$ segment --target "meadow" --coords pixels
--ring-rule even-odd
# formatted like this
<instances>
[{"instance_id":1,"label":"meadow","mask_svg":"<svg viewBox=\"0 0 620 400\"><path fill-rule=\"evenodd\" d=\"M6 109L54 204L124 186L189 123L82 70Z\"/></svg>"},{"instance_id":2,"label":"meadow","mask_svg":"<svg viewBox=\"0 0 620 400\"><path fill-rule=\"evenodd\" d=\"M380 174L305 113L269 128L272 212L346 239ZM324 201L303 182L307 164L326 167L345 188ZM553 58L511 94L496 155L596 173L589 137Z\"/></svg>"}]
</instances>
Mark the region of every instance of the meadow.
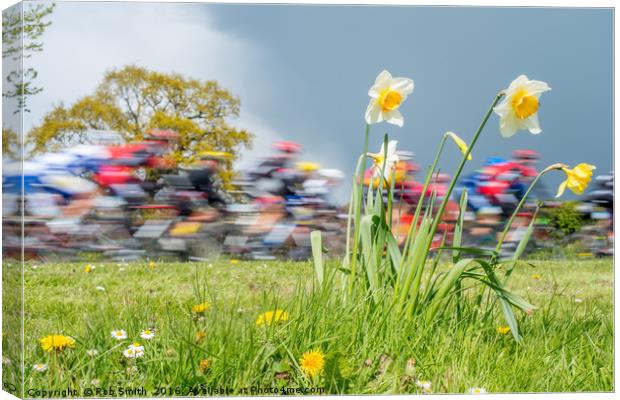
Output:
<instances>
[{"instance_id":1,"label":"meadow","mask_svg":"<svg viewBox=\"0 0 620 400\"><path fill-rule=\"evenodd\" d=\"M77 389L80 397L87 388L97 397L110 396L102 390L113 390L115 396L167 396L282 393L282 388L302 394L331 394L464 393L475 387L490 392L552 392L613 391L613 260L588 258L556 261L533 260L517 265L508 287L536 307L531 313L516 313L523 342L519 343L509 334L500 307L486 307L493 297L476 302L476 289L445 304L440 317L427 324L422 318L400 318L390 310L390 302L372 301L364 291L355 292L346 302L332 292L342 290L336 261L326 261L326 285L317 287L312 262L252 261L222 260L211 263L142 262L128 263L27 263L25 269L25 397L40 397L46 391ZM44 352L40 340L50 334L63 334L76 341L61 351ZM299 363L304 354L318 349L325 357L320 373L308 374ZM127 357L126 350L134 343L143 349L138 357ZM440 274L452 268L448 258L437 267ZM277 317L259 319L264 312L282 310ZM12 345L3 336L5 356L10 356ZM125 331L127 337L113 337L112 331Z\"/></svg>"}]
</instances>

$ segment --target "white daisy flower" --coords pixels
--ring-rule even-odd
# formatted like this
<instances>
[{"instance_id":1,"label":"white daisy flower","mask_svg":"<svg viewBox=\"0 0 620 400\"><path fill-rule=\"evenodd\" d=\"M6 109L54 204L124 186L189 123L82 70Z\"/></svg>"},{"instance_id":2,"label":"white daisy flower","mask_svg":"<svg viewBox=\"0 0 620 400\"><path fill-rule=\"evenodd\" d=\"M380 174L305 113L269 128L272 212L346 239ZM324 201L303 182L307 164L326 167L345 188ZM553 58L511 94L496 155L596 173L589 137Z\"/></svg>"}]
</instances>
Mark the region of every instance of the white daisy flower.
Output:
<instances>
[{"instance_id":1,"label":"white daisy flower","mask_svg":"<svg viewBox=\"0 0 620 400\"><path fill-rule=\"evenodd\" d=\"M134 349L130 347L123 351L123 355L127 358L132 358L130 359L142 357L144 355L144 351Z\"/></svg>"},{"instance_id":2,"label":"white daisy flower","mask_svg":"<svg viewBox=\"0 0 620 400\"><path fill-rule=\"evenodd\" d=\"M483 394L487 393L486 389L479 387L473 387L469 389L468 388L468 393L473 394Z\"/></svg>"},{"instance_id":3,"label":"white daisy flower","mask_svg":"<svg viewBox=\"0 0 620 400\"><path fill-rule=\"evenodd\" d=\"M149 340L155 337L155 332L152 330L142 330L140 334L140 337L146 340Z\"/></svg>"},{"instance_id":4,"label":"white daisy flower","mask_svg":"<svg viewBox=\"0 0 620 400\"><path fill-rule=\"evenodd\" d=\"M128 349L131 349L136 351L143 352L144 350L144 346L143 346L139 343L138 342L134 342L128 346Z\"/></svg>"},{"instance_id":5,"label":"white daisy flower","mask_svg":"<svg viewBox=\"0 0 620 400\"><path fill-rule=\"evenodd\" d=\"M128 336L127 335L126 331L121 329L122 330L115 330L111 332L111 334L114 339L121 340L127 339Z\"/></svg>"},{"instance_id":6,"label":"white daisy flower","mask_svg":"<svg viewBox=\"0 0 620 400\"><path fill-rule=\"evenodd\" d=\"M33 365L33 370L37 371L38 372L43 372L47 370L48 368L49 367L45 364L41 363L38 363Z\"/></svg>"},{"instance_id":7,"label":"white daisy flower","mask_svg":"<svg viewBox=\"0 0 620 400\"><path fill-rule=\"evenodd\" d=\"M92 379L90 383L91 383L91 385L95 387L99 387L101 383L101 380L99 379Z\"/></svg>"},{"instance_id":8,"label":"white daisy flower","mask_svg":"<svg viewBox=\"0 0 620 400\"><path fill-rule=\"evenodd\" d=\"M105 287L101 286L97 286L94 288L98 291L104 292L106 291Z\"/></svg>"},{"instance_id":9,"label":"white daisy flower","mask_svg":"<svg viewBox=\"0 0 620 400\"><path fill-rule=\"evenodd\" d=\"M429 393L431 392L432 383L430 381L426 380L418 380L415 382L416 386L417 386L423 390L424 392Z\"/></svg>"},{"instance_id":10,"label":"white daisy flower","mask_svg":"<svg viewBox=\"0 0 620 400\"><path fill-rule=\"evenodd\" d=\"M574 299L575 303L582 303L583 301L583 300L579 298L576 298Z\"/></svg>"},{"instance_id":11,"label":"white daisy flower","mask_svg":"<svg viewBox=\"0 0 620 400\"><path fill-rule=\"evenodd\" d=\"M86 351L86 354L91 357L97 356L99 353L97 349L90 349Z\"/></svg>"}]
</instances>

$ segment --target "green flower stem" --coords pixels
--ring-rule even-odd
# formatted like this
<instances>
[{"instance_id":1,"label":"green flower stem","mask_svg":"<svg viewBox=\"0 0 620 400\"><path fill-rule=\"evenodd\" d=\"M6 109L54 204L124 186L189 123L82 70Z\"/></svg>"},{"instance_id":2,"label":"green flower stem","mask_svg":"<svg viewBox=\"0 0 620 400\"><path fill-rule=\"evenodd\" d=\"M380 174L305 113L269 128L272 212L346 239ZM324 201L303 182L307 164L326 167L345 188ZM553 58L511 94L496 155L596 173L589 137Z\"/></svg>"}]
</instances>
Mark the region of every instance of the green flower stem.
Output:
<instances>
[{"instance_id":1,"label":"green flower stem","mask_svg":"<svg viewBox=\"0 0 620 400\"><path fill-rule=\"evenodd\" d=\"M441 140L439 147L435 155L434 161L431 165L430 169L427 174L420 197L416 206L415 214L410 226L403 251L402 259L405 260L409 250L410 241L412 240L413 232L414 228L417 226L417 222L426 196L426 192L430 183L430 181L435 170L446 141L447 137L444 133Z\"/></svg>"},{"instance_id":2,"label":"green flower stem","mask_svg":"<svg viewBox=\"0 0 620 400\"><path fill-rule=\"evenodd\" d=\"M550 171L560 169L566 166L563 164L558 163L550 166L546 168L537 175L530 185L522 198L513 212L510 218L506 224L498 242L495 249L496 255L493 256L493 261L495 261L497 255L500 251L506 236L516 216L521 209L525 203L530 193L537 183L542 176L546 173Z\"/></svg>"},{"instance_id":3,"label":"green flower stem","mask_svg":"<svg viewBox=\"0 0 620 400\"><path fill-rule=\"evenodd\" d=\"M363 195L362 196L363 188L363 177L365 169L368 149L368 142L370 125L366 123L365 133L364 146L360 168L356 172L359 180L357 197L355 200L356 202L354 224L354 235L352 252L351 267L349 283L349 294L351 295L353 291L353 287L356 274L357 256L359 240L360 219Z\"/></svg>"},{"instance_id":4,"label":"green flower stem","mask_svg":"<svg viewBox=\"0 0 620 400\"><path fill-rule=\"evenodd\" d=\"M493 102L486 113L467 150L463 155L462 159L452 179L448 190L445 195L438 212L435 217L430 232L434 236L438 225L444 212L453 190L468 158L491 114L492 114L494 108L504 95L504 91L498 93ZM424 257L423 258L423 262L425 263L431 246L433 241L430 240Z\"/></svg>"}]
</instances>

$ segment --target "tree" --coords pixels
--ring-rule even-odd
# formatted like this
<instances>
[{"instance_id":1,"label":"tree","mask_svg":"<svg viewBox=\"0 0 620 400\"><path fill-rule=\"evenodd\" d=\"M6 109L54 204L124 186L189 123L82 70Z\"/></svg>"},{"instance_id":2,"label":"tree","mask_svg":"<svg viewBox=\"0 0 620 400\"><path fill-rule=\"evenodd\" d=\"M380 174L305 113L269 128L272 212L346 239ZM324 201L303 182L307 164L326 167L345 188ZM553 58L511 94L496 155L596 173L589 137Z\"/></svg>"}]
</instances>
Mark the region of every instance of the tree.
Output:
<instances>
[{"instance_id":1,"label":"tree","mask_svg":"<svg viewBox=\"0 0 620 400\"><path fill-rule=\"evenodd\" d=\"M240 100L214 81L203 81L175 73L163 73L152 71L140 66L129 65L119 69L108 71L93 93L79 99L70 106L59 104L44 116L42 123L32 129L29 135L34 144L34 152L52 150L80 143L91 143L93 139L89 134L89 130L112 130L121 134L126 141L141 140L149 129L169 129L178 132L180 136L178 148L172 154L177 162L192 162L199 153L206 151L222 151L231 153L234 157L226 162L220 176L225 184L230 183L233 174L232 164L242 147L250 147L253 135L247 131L230 126L226 120L239 116Z\"/></svg>"},{"instance_id":2,"label":"tree","mask_svg":"<svg viewBox=\"0 0 620 400\"><path fill-rule=\"evenodd\" d=\"M43 44L40 39L47 28L51 25L51 21L45 21L52 12L55 5L25 3L22 7L13 7L3 11L2 39L3 43L2 54L3 59L10 58L17 60L29 58L34 54L43 50ZM15 112L22 110L28 112L26 105L27 98L42 91L42 87L38 87L33 83L39 73L32 67L21 70L10 70L5 77L11 88L3 92L3 97L16 98L18 102L18 108Z\"/></svg>"},{"instance_id":3,"label":"tree","mask_svg":"<svg viewBox=\"0 0 620 400\"><path fill-rule=\"evenodd\" d=\"M3 88L8 87L2 93L3 97L17 99L17 105L15 113L22 111L29 112L27 105L27 98L42 91L42 87L38 87L33 83L39 74L33 67L23 68L22 60L29 58L34 54L43 50L43 44L40 39L45 31L52 23L45 20L52 12L55 5L25 3L18 6L11 7L3 11L2 20L2 54L3 60L11 60L15 62L3 62L6 86L3 82ZM19 158L18 150L20 141L17 133L11 127L2 126L2 154L15 158ZM10 67L16 65L17 69Z\"/></svg>"}]
</instances>

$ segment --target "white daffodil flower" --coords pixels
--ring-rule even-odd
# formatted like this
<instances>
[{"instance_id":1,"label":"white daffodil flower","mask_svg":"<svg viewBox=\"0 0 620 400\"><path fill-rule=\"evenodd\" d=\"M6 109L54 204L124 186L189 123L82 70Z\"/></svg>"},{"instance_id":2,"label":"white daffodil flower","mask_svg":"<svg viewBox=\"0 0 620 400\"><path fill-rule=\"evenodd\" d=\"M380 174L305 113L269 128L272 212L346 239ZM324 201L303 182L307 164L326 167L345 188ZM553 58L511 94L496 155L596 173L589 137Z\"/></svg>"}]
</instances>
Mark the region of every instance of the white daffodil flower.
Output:
<instances>
[{"instance_id":1,"label":"white daffodil flower","mask_svg":"<svg viewBox=\"0 0 620 400\"><path fill-rule=\"evenodd\" d=\"M538 119L539 99L542 93L551 90L547 83L540 81L534 81L530 80L524 75L520 75L510 84L509 88L505 90L505 96L502 102L494 108L495 113L500 116L500 130L503 137L510 137L515 134L518 130L527 130L534 135L542 132Z\"/></svg>"},{"instance_id":2,"label":"white daffodil flower","mask_svg":"<svg viewBox=\"0 0 620 400\"><path fill-rule=\"evenodd\" d=\"M373 164L372 169L373 179L380 178L383 170L383 177L387 180L391 179L392 171L397 163L402 160L406 160L410 157L410 153L398 151L396 149L398 141L394 140L390 140L387 147L387 153L385 150L384 144L381 145L381 150L377 153L367 153L367 156L373 158Z\"/></svg>"},{"instance_id":3,"label":"white daffodil flower","mask_svg":"<svg viewBox=\"0 0 620 400\"><path fill-rule=\"evenodd\" d=\"M404 122L403 116L398 109L407 96L413 92L414 88L414 83L412 79L399 77L393 78L388 71L384 70L378 75L374 84L369 90L368 94L371 98L365 114L365 119L368 124L374 124L384 121L402 127Z\"/></svg>"}]
</instances>

